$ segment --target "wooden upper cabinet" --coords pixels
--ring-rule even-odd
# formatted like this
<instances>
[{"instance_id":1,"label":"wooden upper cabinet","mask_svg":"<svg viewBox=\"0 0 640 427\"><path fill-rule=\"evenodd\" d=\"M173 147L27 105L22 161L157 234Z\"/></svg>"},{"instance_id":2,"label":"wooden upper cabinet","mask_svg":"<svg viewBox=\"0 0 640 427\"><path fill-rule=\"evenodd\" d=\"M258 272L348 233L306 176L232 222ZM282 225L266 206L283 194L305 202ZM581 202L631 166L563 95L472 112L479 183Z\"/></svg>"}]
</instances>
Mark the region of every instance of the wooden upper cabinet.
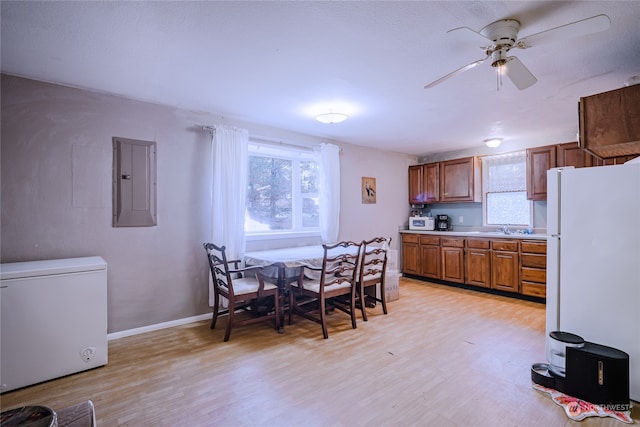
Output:
<instances>
[{"instance_id":1,"label":"wooden upper cabinet","mask_svg":"<svg viewBox=\"0 0 640 427\"><path fill-rule=\"evenodd\" d=\"M581 98L579 104L580 142L585 149L601 158L608 158L632 155L640 155L640 85L634 85L602 93Z\"/></svg>"},{"instance_id":2,"label":"wooden upper cabinet","mask_svg":"<svg viewBox=\"0 0 640 427\"><path fill-rule=\"evenodd\" d=\"M420 204L425 203L425 197L423 185L423 180L424 172L423 165L413 165L409 166L408 173L409 195L409 204Z\"/></svg>"},{"instance_id":3,"label":"wooden upper cabinet","mask_svg":"<svg viewBox=\"0 0 640 427\"><path fill-rule=\"evenodd\" d=\"M527 149L527 198L531 200L547 200L547 186L546 173L548 169L556 167L571 166L578 168L586 167L601 166L605 164L602 160L588 152L579 146L577 142L571 142L567 143L539 147Z\"/></svg>"},{"instance_id":4,"label":"wooden upper cabinet","mask_svg":"<svg viewBox=\"0 0 640 427\"><path fill-rule=\"evenodd\" d=\"M627 156L623 156L604 159L602 161L602 165L606 166L609 165L617 165L626 163L626 162L635 158L639 156L633 155L629 155Z\"/></svg>"},{"instance_id":5,"label":"wooden upper cabinet","mask_svg":"<svg viewBox=\"0 0 640 427\"><path fill-rule=\"evenodd\" d=\"M557 153L557 166L573 166L577 168L596 166L602 164L600 160L579 146L577 142L571 142L567 143L556 145Z\"/></svg>"},{"instance_id":6,"label":"wooden upper cabinet","mask_svg":"<svg viewBox=\"0 0 640 427\"><path fill-rule=\"evenodd\" d=\"M423 175L424 179L423 183L425 203L435 203L440 201L440 163L432 163L423 165Z\"/></svg>"},{"instance_id":7,"label":"wooden upper cabinet","mask_svg":"<svg viewBox=\"0 0 640 427\"><path fill-rule=\"evenodd\" d=\"M531 200L547 200L547 170L557 166L556 147L552 146L547 146L532 148L526 150L527 171L527 198Z\"/></svg>"},{"instance_id":8,"label":"wooden upper cabinet","mask_svg":"<svg viewBox=\"0 0 640 427\"><path fill-rule=\"evenodd\" d=\"M480 160L476 157L468 157L466 158L458 159L440 162L440 202L444 203L451 202L481 202L481 187Z\"/></svg>"},{"instance_id":9,"label":"wooden upper cabinet","mask_svg":"<svg viewBox=\"0 0 640 427\"><path fill-rule=\"evenodd\" d=\"M432 164L414 165L409 167L409 200L410 204L418 204L435 203L439 202L439 173L440 175L439 163L430 163Z\"/></svg>"}]
</instances>

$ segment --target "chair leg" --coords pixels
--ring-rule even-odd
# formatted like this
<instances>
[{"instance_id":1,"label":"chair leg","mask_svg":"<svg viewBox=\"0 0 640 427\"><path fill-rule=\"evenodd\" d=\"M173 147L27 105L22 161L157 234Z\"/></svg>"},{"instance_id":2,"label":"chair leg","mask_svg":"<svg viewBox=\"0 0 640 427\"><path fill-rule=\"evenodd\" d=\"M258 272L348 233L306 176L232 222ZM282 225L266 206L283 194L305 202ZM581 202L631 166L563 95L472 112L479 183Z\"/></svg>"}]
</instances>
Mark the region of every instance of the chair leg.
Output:
<instances>
[{"instance_id":1,"label":"chair leg","mask_svg":"<svg viewBox=\"0 0 640 427\"><path fill-rule=\"evenodd\" d=\"M355 302L356 298L356 287L353 287L350 296L350 313L352 324L352 328L355 329L357 328L356 319L356 306Z\"/></svg>"},{"instance_id":2,"label":"chair leg","mask_svg":"<svg viewBox=\"0 0 640 427\"><path fill-rule=\"evenodd\" d=\"M219 304L219 295L216 291L214 297L214 303L212 321L210 327L210 329L214 329L217 321L218 316Z\"/></svg>"},{"instance_id":3,"label":"chair leg","mask_svg":"<svg viewBox=\"0 0 640 427\"><path fill-rule=\"evenodd\" d=\"M292 286L289 290L289 303L288 324L292 325L293 310L294 310L295 299L293 287Z\"/></svg>"},{"instance_id":4,"label":"chair leg","mask_svg":"<svg viewBox=\"0 0 640 427\"><path fill-rule=\"evenodd\" d=\"M368 321L366 310L366 296L364 292L364 287L362 283L360 283L358 287L359 296L360 300L360 306L362 314L363 319L364 321Z\"/></svg>"},{"instance_id":5,"label":"chair leg","mask_svg":"<svg viewBox=\"0 0 640 427\"><path fill-rule=\"evenodd\" d=\"M325 304L325 300L323 297L318 299L319 302L320 316L321 323L323 334L324 339L328 339L328 334L326 322Z\"/></svg>"},{"instance_id":6,"label":"chair leg","mask_svg":"<svg viewBox=\"0 0 640 427\"><path fill-rule=\"evenodd\" d=\"M274 300L275 320L275 328L278 332L280 329L280 300L279 302L280 298L279 292L274 295Z\"/></svg>"},{"instance_id":7,"label":"chair leg","mask_svg":"<svg viewBox=\"0 0 640 427\"><path fill-rule=\"evenodd\" d=\"M384 314L386 315L388 314L386 300L386 296L385 281L383 280L380 285L381 297L381 301L383 309Z\"/></svg>"},{"instance_id":8,"label":"chair leg","mask_svg":"<svg viewBox=\"0 0 640 427\"><path fill-rule=\"evenodd\" d=\"M224 339L224 342L226 342L230 339L231 329L233 324L235 308L235 303L234 301L230 299L229 302L228 322Z\"/></svg>"}]
</instances>

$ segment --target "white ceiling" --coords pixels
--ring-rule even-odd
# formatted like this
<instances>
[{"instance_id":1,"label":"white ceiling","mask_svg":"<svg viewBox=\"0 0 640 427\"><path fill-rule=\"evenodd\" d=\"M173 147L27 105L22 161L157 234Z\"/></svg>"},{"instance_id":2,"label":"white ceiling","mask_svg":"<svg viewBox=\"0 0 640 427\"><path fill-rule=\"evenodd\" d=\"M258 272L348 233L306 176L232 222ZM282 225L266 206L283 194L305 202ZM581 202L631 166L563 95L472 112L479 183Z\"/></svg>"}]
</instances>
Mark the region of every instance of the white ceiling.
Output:
<instances>
[{"instance_id":1,"label":"white ceiling","mask_svg":"<svg viewBox=\"0 0 640 427\"><path fill-rule=\"evenodd\" d=\"M458 150L481 145L483 139L498 135L507 143L529 146L574 141L578 130L578 98L622 87L629 78L640 74L640 1L517 2L513 1L390 1L274 2L270 1L60 2L1 1L1 68L4 73L126 96L140 100L218 114L235 119L351 143L419 155ZM495 20L511 18L521 22L520 37L604 13L611 18L611 27L603 32L512 51L539 80L534 86L520 92L507 78L498 92L495 71L488 61L429 90L422 86L485 55L480 47L446 31L463 25L477 31ZM322 106L337 106L351 117L341 124L321 124L312 119Z\"/></svg>"}]
</instances>

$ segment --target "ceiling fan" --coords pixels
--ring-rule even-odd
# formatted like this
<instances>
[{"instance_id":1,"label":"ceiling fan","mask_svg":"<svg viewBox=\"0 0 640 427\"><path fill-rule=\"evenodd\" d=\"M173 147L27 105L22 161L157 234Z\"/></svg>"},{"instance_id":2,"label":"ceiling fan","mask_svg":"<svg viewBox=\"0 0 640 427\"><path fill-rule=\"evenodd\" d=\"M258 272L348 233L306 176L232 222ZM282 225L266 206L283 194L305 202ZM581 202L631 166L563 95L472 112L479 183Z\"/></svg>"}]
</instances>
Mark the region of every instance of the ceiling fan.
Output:
<instances>
[{"instance_id":1,"label":"ceiling fan","mask_svg":"<svg viewBox=\"0 0 640 427\"><path fill-rule=\"evenodd\" d=\"M514 19L505 19L494 22L486 26L478 32L466 27L461 27L450 30L446 33L463 32L477 41L485 52L485 57L470 63L424 86L425 89L431 88L458 74L475 67L490 59L492 67L496 67L499 89L502 74L506 74L519 90L523 90L536 83L537 79L517 57L508 55L512 48L525 49L559 39L563 39L595 33L609 29L610 19L607 15L602 14L539 32L522 38L517 38L520 27L520 22Z\"/></svg>"}]
</instances>

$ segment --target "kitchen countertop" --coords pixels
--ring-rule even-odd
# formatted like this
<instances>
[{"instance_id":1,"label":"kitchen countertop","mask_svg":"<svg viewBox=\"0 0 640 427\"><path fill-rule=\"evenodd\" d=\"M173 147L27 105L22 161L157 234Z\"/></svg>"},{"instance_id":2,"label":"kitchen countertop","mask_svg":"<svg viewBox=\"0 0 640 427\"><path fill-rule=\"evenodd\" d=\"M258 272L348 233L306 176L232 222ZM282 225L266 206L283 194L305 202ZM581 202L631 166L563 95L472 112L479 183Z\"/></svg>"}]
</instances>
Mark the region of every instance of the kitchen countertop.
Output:
<instances>
[{"instance_id":1,"label":"kitchen countertop","mask_svg":"<svg viewBox=\"0 0 640 427\"><path fill-rule=\"evenodd\" d=\"M519 234L521 233L505 234L503 232L467 231L432 231L410 230L406 229L404 230L400 230L400 233L413 234L438 235L443 236L471 237L492 238L518 239L535 240L547 240L547 234Z\"/></svg>"}]
</instances>

